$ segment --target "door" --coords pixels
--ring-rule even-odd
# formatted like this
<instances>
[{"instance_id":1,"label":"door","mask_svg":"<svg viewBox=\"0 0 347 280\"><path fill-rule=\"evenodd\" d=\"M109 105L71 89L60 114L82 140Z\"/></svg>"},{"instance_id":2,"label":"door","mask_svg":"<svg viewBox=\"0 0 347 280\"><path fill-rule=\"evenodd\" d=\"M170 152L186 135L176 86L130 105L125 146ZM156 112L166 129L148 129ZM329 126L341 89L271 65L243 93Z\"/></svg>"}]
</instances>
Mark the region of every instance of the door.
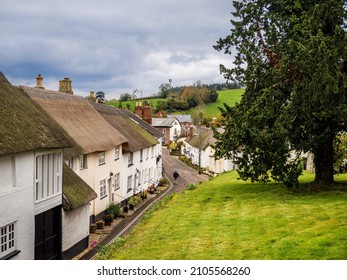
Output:
<instances>
[{"instance_id":1,"label":"door","mask_svg":"<svg viewBox=\"0 0 347 280\"><path fill-rule=\"evenodd\" d=\"M61 259L61 229L62 225L61 210L61 206L58 206L45 212L35 216L35 260L54 260Z\"/></svg>"}]
</instances>

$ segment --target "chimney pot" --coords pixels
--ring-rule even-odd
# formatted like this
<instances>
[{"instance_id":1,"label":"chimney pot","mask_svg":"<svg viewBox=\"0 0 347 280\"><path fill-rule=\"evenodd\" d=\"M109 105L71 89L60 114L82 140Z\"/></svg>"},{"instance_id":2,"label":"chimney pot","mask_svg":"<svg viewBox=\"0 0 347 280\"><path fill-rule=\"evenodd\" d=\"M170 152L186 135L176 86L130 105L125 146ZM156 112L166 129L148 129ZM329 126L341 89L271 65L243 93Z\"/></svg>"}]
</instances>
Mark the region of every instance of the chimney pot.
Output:
<instances>
[{"instance_id":1,"label":"chimney pot","mask_svg":"<svg viewBox=\"0 0 347 280\"><path fill-rule=\"evenodd\" d=\"M36 88L39 88L44 89L43 84L43 78L41 74L38 74L37 78L36 76Z\"/></svg>"}]
</instances>

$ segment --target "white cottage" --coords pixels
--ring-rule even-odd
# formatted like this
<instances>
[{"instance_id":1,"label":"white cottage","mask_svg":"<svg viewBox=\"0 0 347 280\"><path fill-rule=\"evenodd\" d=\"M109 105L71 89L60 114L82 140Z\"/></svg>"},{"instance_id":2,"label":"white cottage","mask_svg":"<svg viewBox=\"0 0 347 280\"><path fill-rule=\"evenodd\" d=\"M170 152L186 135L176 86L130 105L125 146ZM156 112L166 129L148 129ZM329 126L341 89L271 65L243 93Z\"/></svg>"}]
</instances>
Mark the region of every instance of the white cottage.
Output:
<instances>
[{"instance_id":1,"label":"white cottage","mask_svg":"<svg viewBox=\"0 0 347 280\"><path fill-rule=\"evenodd\" d=\"M91 103L96 110L102 115L105 120L125 137L127 141L123 145L122 149L123 153L122 160L122 164L124 167L124 171L121 175L123 184L121 197L125 203L127 199L134 195L146 190L152 185L157 185L161 175L158 171L158 161L159 155L158 146L159 142L156 138L139 124L137 116L129 111L120 109L105 105L95 103Z\"/></svg>"},{"instance_id":2,"label":"white cottage","mask_svg":"<svg viewBox=\"0 0 347 280\"><path fill-rule=\"evenodd\" d=\"M232 162L232 160L224 158L220 159L215 158L213 146L215 143L215 139L213 136L213 129L202 127L195 130L190 132L192 133L185 139L184 143L181 147L181 154L185 156L192 161L193 164L200 165L200 167L206 169L206 171L212 174L218 174L223 172L232 170L237 169L237 165Z\"/></svg>"},{"instance_id":3,"label":"white cottage","mask_svg":"<svg viewBox=\"0 0 347 280\"><path fill-rule=\"evenodd\" d=\"M165 145L169 145L171 141L172 142L177 141L177 140L180 136L182 132L182 127L179 121L176 117L172 117L170 118L152 118L152 126L158 130L163 134L162 140L162 144Z\"/></svg>"},{"instance_id":4,"label":"white cottage","mask_svg":"<svg viewBox=\"0 0 347 280\"><path fill-rule=\"evenodd\" d=\"M44 111L39 108L20 90L9 83L4 75L0 72L0 194L0 259L19 259L23 260L42 259L62 259L62 237L61 233L62 223L62 193L63 157L62 148L70 147L74 145L65 133Z\"/></svg>"},{"instance_id":5,"label":"white cottage","mask_svg":"<svg viewBox=\"0 0 347 280\"><path fill-rule=\"evenodd\" d=\"M93 107L88 100L80 96L38 88L26 87L21 87L30 97L54 119L69 135L81 148L82 152L77 156L72 156L65 159L68 164L96 193L98 197L91 202L89 211L90 213L90 222L94 222L101 219L110 203L117 203L121 201L122 193L120 187L122 183L120 174L122 174L122 154L123 156L122 146L127 140L98 113Z\"/></svg>"}]
</instances>

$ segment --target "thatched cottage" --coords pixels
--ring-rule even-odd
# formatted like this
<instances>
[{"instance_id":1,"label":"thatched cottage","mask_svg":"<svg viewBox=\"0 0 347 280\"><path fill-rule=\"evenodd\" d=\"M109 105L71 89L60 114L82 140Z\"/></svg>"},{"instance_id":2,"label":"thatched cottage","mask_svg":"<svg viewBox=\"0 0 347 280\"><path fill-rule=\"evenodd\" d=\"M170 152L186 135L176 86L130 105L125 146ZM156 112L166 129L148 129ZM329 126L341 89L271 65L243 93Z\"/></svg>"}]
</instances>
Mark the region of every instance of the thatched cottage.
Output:
<instances>
[{"instance_id":1,"label":"thatched cottage","mask_svg":"<svg viewBox=\"0 0 347 280\"><path fill-rule=\"evenodd\" d=\"M90 207L90 223L102 218L106 209L111 202L117 203L120 202L122 197L121 190L114 187L115 183L123 184L114 176L122 170L122 162L121 158L123 154L122 145L127 142L126 138L106 121L93 107L88 100L82 97L67 93L48 90L38 87L29 87L21 86L20 88L26 92L30 98L49 114L68 134L82 149L82 153L77 156L73 156L65 159L68 164L97 194L98 198L92 201Z\"/></svg>"},{"instance_id":2,"label":"thatched cottage","mask_svg":"<svg viewBox=\"0 0 347 280\"><path fill-rule=\"evenodd\" d=\"M63 149L69 149L71 154L79 149L75 142L69 137L67 133L20 89L11 85L0 71L0 199L0 259L20 259L24 260L39 259L63 259L62 208L77 209L93 200L93 194L90 188L85 188L78 196L79 203L72 205L73 197L77 197L75 188L70 188L69 193L64 193L64 187L65 183L63 165ZM75 184L79 189L81 181L76 179ZM83 239L87 238L89 234L84 232Z\"/></svg>"},{"instance_id":3,"label":"thatched cottage","mask_svg":"<svg viewBox=\"0 0 347 280\"><path fill-rule=\"evenodd\" d=\"M122 188L122 198L128 199L133 195L146 190L152 185L157 185L159 180L162 176L161 153L161 143L150 133L139 124L137 116L129 111L116 108L109 106L96 103L91 103L96 110L102 115L105 120L122 134L127 140L127 142L123 144L123 161L122 166L126 167L120 175L123 182L126 182L126 188Z\"/></svg>"}]
</instances>

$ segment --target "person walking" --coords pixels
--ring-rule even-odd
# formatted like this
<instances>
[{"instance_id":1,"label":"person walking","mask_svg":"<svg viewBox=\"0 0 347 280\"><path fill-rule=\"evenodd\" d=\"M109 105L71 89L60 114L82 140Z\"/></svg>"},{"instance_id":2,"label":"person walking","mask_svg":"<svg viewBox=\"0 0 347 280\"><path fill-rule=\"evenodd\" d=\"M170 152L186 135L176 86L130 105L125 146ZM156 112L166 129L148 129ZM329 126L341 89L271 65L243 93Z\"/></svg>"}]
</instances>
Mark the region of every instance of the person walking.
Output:
<instances>
[{"instance_id":1,"label":"person walking","mask_svg":"<svg viewBox=\"0 0 347 280\"><path fill-rule=\"evenodd\" d=\"M176 169L173 174L174 180L174 184L176 184L176 181L178 177L180 177L179 173L178 173Z\"/></svg>"}]
</instances>

